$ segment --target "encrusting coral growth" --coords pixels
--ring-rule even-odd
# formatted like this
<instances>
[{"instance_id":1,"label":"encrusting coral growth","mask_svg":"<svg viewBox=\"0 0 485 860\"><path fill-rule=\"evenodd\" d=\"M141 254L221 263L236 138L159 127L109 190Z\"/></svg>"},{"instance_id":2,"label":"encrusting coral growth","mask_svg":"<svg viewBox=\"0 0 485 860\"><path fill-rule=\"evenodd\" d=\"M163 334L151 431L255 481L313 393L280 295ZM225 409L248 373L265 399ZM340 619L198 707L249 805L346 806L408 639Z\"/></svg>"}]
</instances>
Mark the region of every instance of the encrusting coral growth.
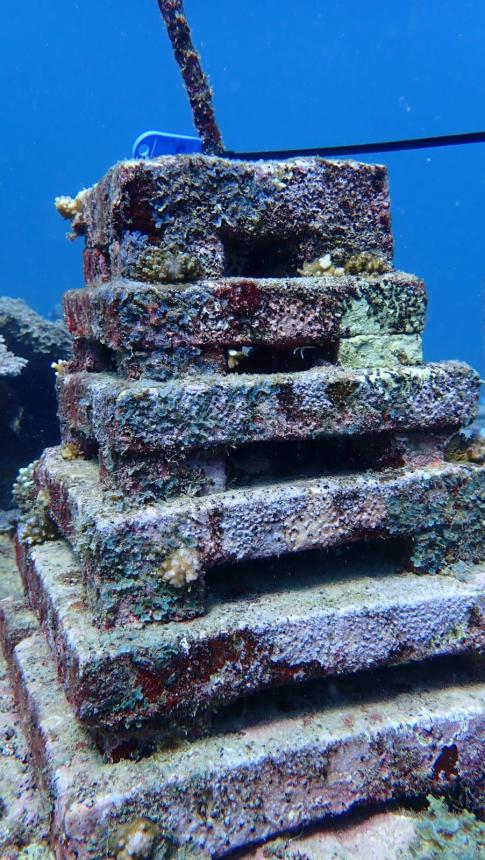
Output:
<instances>
[{"instance_id":1,"label":"encrusting coral growth","mask_svg":"<svg viewBox=\"0 0 485 860\"><path fill-rule=\"evenodd\" d=\"M386 260L378 256L368 252L362 252L352 256L345 262L344 269L345 273L354 275L363 274L381 274L390 271L392 267Z\"/></svg>"},{"instance_id":2,"label":"encrusting coral growth","mask_svg":"<svg viewBox=\"0 0 485 860\"><path fill-rule=\"evenodd\" d=\"M446 456L449 461L465 463L473 463L479 465L485 464L485 436L481 433L475 432L469 435L461 433L454 435L448 444L446 452Z\"/></svg>"},{"instance_id":3,"label":"encrusting coral growth","mask_svg":"<svg viewBox=\"0 0 485 860\"><path fill-rule=\"evenodd\" d=\"M478 820L476 816L466 810L459 812L451 812L444 800L429 796L428 800L429 810L421 816L416 825L416 839L414 844L410 847L409 860L482 860L485 856L485 823Z\"/></svg>"},{"instance_id":4,"label":"encrusting coral growth","mask_svg":"<svg viewBox=\"0 0 485 860\"><path fill-rule=\"evenodd\" d=\"M309 277L334 276L338 276L346 274L359 275L369 275L382 274L392 269L388 261L374 254L367 252L362 252L351 256L345 261L343 265L338 265L333 262L330 252L311 261L306 263L299 271L300 275Z\"/></svg>"}]
</instances>

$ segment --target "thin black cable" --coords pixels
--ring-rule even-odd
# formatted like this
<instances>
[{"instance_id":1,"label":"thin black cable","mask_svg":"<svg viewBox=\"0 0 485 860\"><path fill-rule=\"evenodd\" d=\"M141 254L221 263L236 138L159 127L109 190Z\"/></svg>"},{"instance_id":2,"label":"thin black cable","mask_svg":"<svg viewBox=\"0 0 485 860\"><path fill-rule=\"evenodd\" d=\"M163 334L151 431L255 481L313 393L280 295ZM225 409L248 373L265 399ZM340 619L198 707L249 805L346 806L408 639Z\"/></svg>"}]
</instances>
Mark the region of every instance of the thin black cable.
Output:
<instances>
[{"instance_id":1,"label":"thin black cable","mask_svg":"<svg viewBox=\"0 0 485 860\"><path fill-rule=\"evenodd\" d=\"M278 150L272 151L238 152L230 150L226 150L221 154L228 158L246 160L275 159L284 159L301 156L319 156L323 157L372 153L414 150L485 142L485 130L467 133L455 134L413 139L375 143L367 143L305 149Z\"/></svg>"}]
</instances>

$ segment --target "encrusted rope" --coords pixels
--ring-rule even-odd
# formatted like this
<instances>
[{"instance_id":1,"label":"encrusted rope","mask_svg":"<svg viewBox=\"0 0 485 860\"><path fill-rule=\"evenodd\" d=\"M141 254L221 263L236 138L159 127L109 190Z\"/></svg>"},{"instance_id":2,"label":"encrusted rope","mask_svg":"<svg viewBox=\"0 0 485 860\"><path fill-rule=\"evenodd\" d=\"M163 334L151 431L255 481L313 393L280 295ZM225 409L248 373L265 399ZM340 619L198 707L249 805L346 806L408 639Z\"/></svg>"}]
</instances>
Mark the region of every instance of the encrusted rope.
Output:
<instances>
[{"instance_id":1,"label":"encrusted rope","mask_svg":"<svg viewBox=\"0 0 485 860\"><path fill-rule=\"evenodd\" d=\"M181 70L184 82L192 109L195 127L202 140L204 151L209 154L218 154L224 151L223 141L216 121L213 103L213 94L207 78L202 69L200 58L193 44L190 28L184 13L183 0L158 0L159 7L167 28L177 62Z\"/></svg>"}]
</instances>

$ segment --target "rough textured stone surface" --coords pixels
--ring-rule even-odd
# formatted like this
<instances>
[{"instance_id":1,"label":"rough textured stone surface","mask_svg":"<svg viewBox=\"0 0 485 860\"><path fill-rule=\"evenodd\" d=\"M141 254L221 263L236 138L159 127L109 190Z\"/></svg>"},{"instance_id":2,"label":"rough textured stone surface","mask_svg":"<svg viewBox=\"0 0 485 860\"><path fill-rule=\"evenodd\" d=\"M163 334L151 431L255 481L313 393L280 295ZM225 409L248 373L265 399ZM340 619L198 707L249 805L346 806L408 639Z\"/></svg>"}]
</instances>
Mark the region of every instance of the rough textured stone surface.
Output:
<instances>
[{"instance_id":1,"label":"rough textured stone surface","mask_svg":"<svg viewBox=\"0 0 485 860\"><path fill-rule=\"evenodd\" d=\"M421 820L417 814L403 810L378 813L368 817L358 816L345 816L335 824L312 830L308 833L293 833L285 837L279 837L240 855L241 860L402 860L412 857L408 850L417 840L416 824Z\"/></svg>"},{"instance_id":2,"label":"rough textured stone surface","mask_svg":"<svg viewBox=\"0 0 485 860\"><path fill-rule=\"evenodd\" d=\"M139 630L98 631L93 625L91 615L81 602L82 572L66 542L51 542L30 549L23 544L20 531L18 549L19 566L31 606L36 611L47 634L69 700L77 716L92 725L137 726L140 720L157 717L157 727L173 730L177 721L204 711L221 706L242 695L267 687L327 675L339 675L382 665L468 651L485 650L485 567L470 567L465 583L451 577L435 577L430 581L410 573L397 574L395 562L382 551L346 553L340 560L323 555L305 561L289 576L281 564L276 585L277 567L264 571L260 567L239 576L238 583L222 582L210 585L206 616L187 623L160 624Z\"/></svg>"},{"instance_id":3,"label":"rough textured stone surface","mask_svg":"<svg viewBox=\"0 0 485 860\"><path fill-rule=\"evenodd\" d=\"M52 322L43 318L22 300L2 296L0 300L0 331L8 344L9 348L28 359L44 355L52 361L69 355L72 341L68 332L63 324Z\"/></svg>"},{"instance_id":4,"label":"rough textured stone surface","mask_svg":"<svg viewBox=\"0 0 485 860\"><path fill-rule=\"evenodd\" d=\"M53 832L64 858L98 858L119 826L139 817L148 818L181 843L204 849L215 858L235 848L342 813L358 804L422 796L432 790L440 792L450 789L459 777L462 787L479 787L484 776L481 740L485 726L485 692L464 664L401 668L372 675L372 692L367 673L331 684L315 683L260 696L249 708L222 714L212 737L157 751L137 762L104 763L90 736L74 719L60 686L47 644L40 633L21 640L12 653L12 666L33 749L54 803Z\"/></svg>"},{"instance_id":5,"label":"rough textured stone surface","mask_svg":"<svg viewBox=\"0 0 485 860\"><path fill-rule=\"evenodd\" d=\"M192 500L182 497L171 502L148 505L124 513L100 488L97 464L88 460L65 461L57 448L45 452L36 471L38 485L49 494L51 514L58 526L84 561L88 594L98 621L105 622L190 617L203 611L203 568L223 563L333 546L372 537L411 537L410 562L418 571L433 572L456 560L480 560L484 554L482 521L485 502L483 467L439 462L424 469L390 470L298 481L218 493ZM174 554L186 548L196 553L198 577L185 587L173 588L163 575Z\"/></svg>"},{"instance_id":6,"label":"rough textured stone surface","mask_svg":"<svg viewBox=\"0 0 485 860\"><path fill-rule=\"evenodd\" d=\"M22 732L20 719L9 682L6 664L0 650L0 854L2 858L14 858L23 847L47 838L49 831L49 807L39 788L33 767L32 757ZM12 544L8 538L0 537L0 607L7 598L11 612L14 607L18 612L16 623L17 637L14 641L18 641L27 633L31 633L34 628L30 618L30 626L26 627L21 615L21 593Z\"/></svg>"},{"instance_id":7,"label":"rough textured stone surface","mask_svg":"<svg viewBox=\"0 0 485 860\"><path fill-rule=\"evenodd\" d=\"M361 251L373 253L386 262L392 254L387 173L383 166L314 158L272 162L244 162L198 156L168 156L152 161L122 162L113 167L100 182L81 196L72 211L74 231L86 235L85 277L88 284L123 276L150 282L194 281L199 277L218 278L230 274L259 277L297 274L304 264L329 253L335 265L342 265Z\"/></svg>"},{"instance_id":8,"label":"rough textured stone surface","mask_svg":"<svg viewBox=\"0 0 485 860\"><path fill-rule=\"evenodd\" d=\"M419 335L406 335L361 335L341 341L338 347L338 361L342 366L362 368L383 367L396 367L402 365L418 365L423 363L422 340Z\"/></svg>"},{"instance_id":9,"label":"rough textured stone surface","mask_svg":"<svg viewBox=\"0 0 485 860\"><path fill-rule=\"evenodd\" d=\"M71 338L64 326L46 321L21 300L0 296L0 341L16 358L16 363L20 372L12 376L0 378L0 508L9 508L12 504L11 488L19 469L38 456L46 445L56 444L59 440L54 372L51 366L52 362L70 357Z\"/></svg>"},{"instance_id":10,"label":"rough textured stone surface","mask_svg":"<svg viewBox=\"0 0 485 860\"><path fill-rule=\"evenodd\" d=\"M395 433L387 432L346 436L323 437L312 440L255 443L240 447L229 447L215 452L152 454L121 454L100 449L99 456L101 485L127 510L143 503L173 499L180 495L194 497L214 492L288 481L336 475L348 472L373 470L377 472L392 468L423 468L448 458L450 450L459 438L448 429L431 433L409 432Z\"/></svg>"},{"instance_id":11,"label":"rough textured stone surface","mask_svg":"<svg viewBox=\"0 0 485 860\"><path fill-rule=\"evenodd\" d=\"M7 349L4 337L0 334L0 380L4 378L15 377L19 375L27 364L27 360L15 355ZM3 397L3 389L0 390Z\"/></svg>"},{"instance_id":12,"label":"rough textured stone surface","mask_svg":"<svg viewBox=\"0 0 485 860\"><path fill-rule=\"evenodd\" d=\"M115 351L164 350L171 348L220 346L237 347L259 344L282 348L321 344L325 340L373 334L419 334L423 331L426 297L423 282L417 277L400 272L390 272L380 276L332 276L279 279L230 278L179 285L147 284L125 280L111 282L95 288L67 292L64 298L66 321L73 337L96 341Z\"/></svg>"},{"instance_id":13,"label":"rough textured stone surface","mask_svg":"<svg viewBox=\"0 0 485 860\"><path fill-rule=\"evenodd\" d=\"M21 522L17 534L17 562L33 613L22 598L12 561L2 584L9 595L0 601L0 638L37 773L52 804L51 838L58 860L209 860L306 827L326 825L343 813L422 801L429 792L464 799L480 816L485 814L483 653L485 649L485 459L480 438L455 433L476 417L479 379L472 369L458 363L422 365L421 343L426 297L421 280L392 270L387 176L384 167L315 159L246 163L201 155L119 163L93 188L56 202L77 234L85 234L85 289L68 294L65 310L75 341L72 360L58 369L63 444L23 471L17 486ZM353 850L391 857L382 828L353 835ZM316 832L304 845L319 860L329 847ZM451 828L445 806L434 799L430 812Z\"/></svg>"},{"instance_id":14,"label":"rough textured stone surface","mask_svg":"<svg viewBox=\"0 0 485 860\"><path fill-rule=\"evenodd\" d=\"M0 652L0 808L1 812L0 825L0 855L5 858L10 851L13 855L23 847L47 838L49 831L48 806L39 789L38 783L33 771L31 755L22 733L20 718L16 709L9 683L6 665Z\"/></svg>"},{"instance_id":15,"label":"rough textured stone surface","mask_svg":"<svg viewBox=\"0 0 485 860\"><path fill-rule=\"evenodd\" d=\"M463 363L450 362L413 368L353 370L327 366L296 374L239 374L157 383L149 380L127 381L110 374L61 374L58 383L59 411L65 441L69 441L73 432L106 448L123 453L138 451L144 455L172 448L179 451L278 439L309 439L316 436L349 435L389 430L449 427L467 424L474 420L478 407L479 379L475 371Z\"/></svg>"}]
</instances>

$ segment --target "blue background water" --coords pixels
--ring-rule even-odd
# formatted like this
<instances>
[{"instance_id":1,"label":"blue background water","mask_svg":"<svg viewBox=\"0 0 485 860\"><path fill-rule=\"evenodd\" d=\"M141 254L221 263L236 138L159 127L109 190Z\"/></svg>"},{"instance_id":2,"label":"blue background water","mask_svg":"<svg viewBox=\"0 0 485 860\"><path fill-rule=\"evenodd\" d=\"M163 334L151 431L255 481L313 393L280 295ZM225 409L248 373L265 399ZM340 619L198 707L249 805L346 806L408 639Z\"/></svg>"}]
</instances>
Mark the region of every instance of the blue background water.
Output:
<instances>
[{"instance_id":1,"label":"blue background water","mask_svg":"<svg viewBox=\"0 0 485 860\"><path fill-rule=\"evenodd\" d=\"M262 0L229 4L220 0L187 0L187 11L215 89L218 113L227 146L237 149L299 147L474 130L484 127L485 37L485 4L480 0L408 0L402 2L347 0ZM2 144L0 150L0 189L3 211L0 251L1 293L22 297L46 315L58 301L63 291L81 284L80 241L72 245L65 240L67 226L54 211L53 200L57 194L73 194L97 180L113 162L130 155L133 139L148 128L192 133L191 116L155 0L28 0L9 5L4 21L0 67L2 94ZM377 157L389 165L397 266L424 276L430 294L429 322L425 342L427 359L463 358L485 372L483 350L485 145Z\"/></svg>"}]
</instances>

